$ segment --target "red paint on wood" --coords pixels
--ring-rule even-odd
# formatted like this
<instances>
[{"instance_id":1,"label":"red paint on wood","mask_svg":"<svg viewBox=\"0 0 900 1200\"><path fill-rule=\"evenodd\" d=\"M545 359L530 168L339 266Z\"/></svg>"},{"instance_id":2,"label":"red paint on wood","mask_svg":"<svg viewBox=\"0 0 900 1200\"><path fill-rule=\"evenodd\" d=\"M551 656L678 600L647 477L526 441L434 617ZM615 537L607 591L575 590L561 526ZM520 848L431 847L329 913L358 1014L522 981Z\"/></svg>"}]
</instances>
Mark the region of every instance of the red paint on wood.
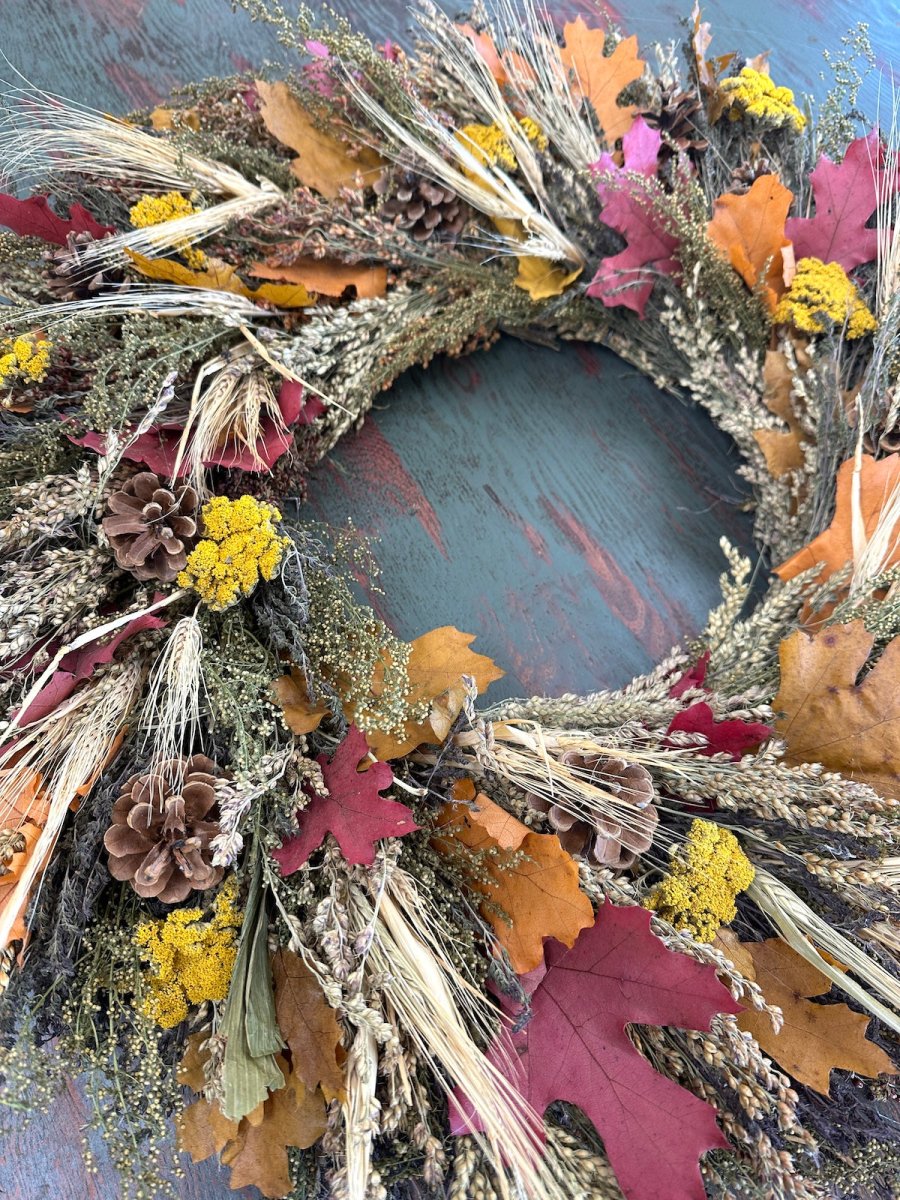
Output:
<instances>
[{"instance_id":1,"label":"red paint on wood","mask_svg":"<svg viewBox=\"0 0 900 1200\"><path fill-rule=\"evenodd\" d=\"M151 80L125 62L117 61L104 63L104 71L110 82L119 90L129 103L137 107L149 107L157 104L175 87L174 81L167 78Z\"/></svg>"},{"instance_id":2,"label":"red paint on wood","mask_svg":"<svg viewBox=\"0 0 900 1200\"><path fill-rule=\"evenodd\" d=\"M375 424L367 421L358 434L346 444L345 463L355 478L354 493L358 495L365 490L361 485L368 486L370 497L377 503L388 505L398 513L415 517L445 560L449 558L443 539L439 517L419 484L409 472L394 448Z\"/></svg>"},{"instance_id":3,"label":"red paint on wood","mask_svg":"<svg viewBox=\"0 0 900 1200\"><path fill-rule=\"evenodd\" d=\"M519 514L504 504L491 486L484 484L484 491L503 514L524 536L535 556L548 563L551 561L546 541L537 529L536 529Z\"/></svg>"},{"instance_id":4,"label":"red paint on wood","mask_svg":"<svg viewBox=\"0 0 900 1200\"><path fill-rule=\"evenodd\" d=\"M541 503L559 530L578 551L594 577L598 590L612 613L628 629L651 657L655 658L667 651L676 639L661 618L659 613L649 605L643 592L619 566L611 555L582 524L576 515L555 497L555 505L542 496Z\"/></svg>"}]
</instances>

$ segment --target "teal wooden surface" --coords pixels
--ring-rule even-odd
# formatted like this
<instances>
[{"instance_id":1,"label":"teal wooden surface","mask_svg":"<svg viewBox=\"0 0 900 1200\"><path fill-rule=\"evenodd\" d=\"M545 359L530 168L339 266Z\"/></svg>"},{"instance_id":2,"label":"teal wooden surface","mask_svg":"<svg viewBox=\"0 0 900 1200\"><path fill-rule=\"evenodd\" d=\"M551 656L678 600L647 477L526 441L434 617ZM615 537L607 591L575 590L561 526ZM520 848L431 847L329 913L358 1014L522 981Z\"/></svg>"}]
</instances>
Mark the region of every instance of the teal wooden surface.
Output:
<instances>
[{"instance_id":1,"label":"teal wooden surface","mask_svg":"<svg viewBox=\"0 0 900 1200\"><path fill-rule=\"evenodd\" d=\"M309 512L336 525L352 515L359 529L375 535L385 597L374 600L403 636L449 622L479 635L478 647L496 658L509 673L490 693L576 690L620 684L657 659L678 637L694 633L717 594L721 533L748 547L750 522L735 504L742 494L730 445L703 416L658 393L631 369L596 347L564 347L559 353L505 341L488 353L410 373L379 405L360 433L346 442L312 479ZM157 101L178 83L283 59L273 31L231 11L228 0L0 0L0 48L10 64L1 74L12 80L14 70L46 89L112 113ZM859 19L867 19L882 71L900 62L900 9L894 0L880 0L862 8L845 0L707 0L703 14L713 25L717 53L738 47L748 55L771 48L773 76L800 91L823 93L821 53ZM120 1200L121 1188L100 1146L95 1145L100 1171L88 1176L79 1156L86 1103L74 1083L25 1136L0 1144L0 1196L7 1200ZM612 14L643 42L678 40L689 1L620 0ZM408 16L400 0L336 0L334 7L380 37L403 38ZM251 1197L253 1189L232 1193L215 1164L186 1165L181 1200ZM580 0L551 0L550 8L562 18L593 10ZM861 101L874 114L880 85L877 77L867 82Z\"/></svg>"}]
</instances>

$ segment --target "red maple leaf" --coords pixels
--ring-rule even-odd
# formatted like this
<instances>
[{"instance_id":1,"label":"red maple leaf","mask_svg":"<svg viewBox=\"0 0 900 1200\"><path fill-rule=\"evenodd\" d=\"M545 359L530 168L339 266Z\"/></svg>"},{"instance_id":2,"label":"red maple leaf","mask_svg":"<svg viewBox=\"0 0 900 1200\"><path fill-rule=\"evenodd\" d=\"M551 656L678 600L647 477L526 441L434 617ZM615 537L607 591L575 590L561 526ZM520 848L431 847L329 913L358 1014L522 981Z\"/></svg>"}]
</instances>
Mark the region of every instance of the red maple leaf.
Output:
<instances>
[{"instance_id":1,"label":"red maple leaf","mask_svg":"<svg viewBox=\"0 0 900 1200\"><path fill-rule=\"evenodd\" d=\"M634 1048L625 1030L630 1022L705 1030L716 1014L742 1011L710 967L667 949L650 931L650 912L639 907L618 907L606 902L593 927L583 930L571 950L552 940L546 943L546 971L531 994L531 1019L521 1033L504 1035L514 1046L496 1044L490 1055L539 1115L557 1099L578 1105L596 1126L622 1192L631 1200L705 1200L706 1194L697 1163L704 1151L729 1145L717 1126L714 1109L656 1071ZM454 1131L465 1132L474 1124L462 1121L456 1113Z\"/></svg>"},{"instance_id":2,"label":"red maple leaf","mask_svg":"<svg viewBox=\"0 0 900 1200\"><path fill-rule=\"evenodd\" d=\"M678 732L699 733L706 737L707 745L694 748L696 753L709 756L719 753L728 753L736 762L747 752L773 736L775 731L765 724L745 721L738 719L715 720L712 708L701 700L684 709L673 718L666 733Z\"/></svg>"},{"instance_id":3,"label":"red maple leaf","mask_svg":"<svg viewBox=\"0 0 900 1200\"><path fill-rule=\"evenodd\" d=\"M299 834L287 839L273 854L285 875L291 874L307 862L312 852L322 844L327 833L334 835L347 862L353 864L372 865L375 854L375 844L380 838L402 836L419 828L410 810L404 804L378 796L393 782L393 771L387 763L373 762L365 772L358 771L359 764L366 760L369 752L365 737L357 727L351 725L345 738L330 761L323 755L318 756L328 794L324 797L314 793L307 807L298 812Z\"/></svg>"},{"instance_id":4,"label":"red maple leaf","mask_svg":"<svg viewBox=\"0 0 900 1200\"><path fill-rule=\"evenodd\" d=\"M604 259L587 290L588 295L601 300L605 306L627 306L642 316L656 278L661 274L673 275L678 269L673 255L678 241L663 229L637 176L653 179L657 177L657 160L661 142L660 131L651 128L640 115L622 139L624 167L619 168L609 153L604 153L592 169L606 177L599 181L597 187L603 207L601 216L604 223L627 238L627 247L617 254Z\"/></svg>"},{"instance_id":5,"label":"red maple leaf","mask_svg":"<svg viewBox=\"0 0 900 1200\"><path fill-rule=\"evenodd\" d=\"M865 225L877 207L879 194L883 196L900 187L900 174L895 166L889 184L885 182L884 152L877 129L851 142L842 161L838 165L823 154L810 176L815 203L815 216L788 219L784 233L794 244L795 258L815 257L824 262L837 262L847 271L877 258L878 231Z\"/></svg>"},{"instance_id":6,"label":"red maple leaf","mask_svg":"<svg viewBox=\"0 0 900 1200\"><path fill-rule=\"evenodd\" d=\"M20 236L34 236L59 245L65 245L69 233L87 232L97 239L115 231L113 227L100 225L82 205L75 203L71 207L68 221L63 219L50 208L47 195L34 195L23 201L9 194L0 193L0 226L7 227Z\"/></svg>"},{"instance_id":7,"label":"red maple leaf","mask_svg":"<svg viewBox=\"0 0 900 1200\"><path fill-rule=\"evenodd\" d=\"M668 694L670 698L679 698L687 691L695 688L709 691L704 686L705 679L712 653L707 649L700 657L669 689Z\"/></svg>"}]
</instances>

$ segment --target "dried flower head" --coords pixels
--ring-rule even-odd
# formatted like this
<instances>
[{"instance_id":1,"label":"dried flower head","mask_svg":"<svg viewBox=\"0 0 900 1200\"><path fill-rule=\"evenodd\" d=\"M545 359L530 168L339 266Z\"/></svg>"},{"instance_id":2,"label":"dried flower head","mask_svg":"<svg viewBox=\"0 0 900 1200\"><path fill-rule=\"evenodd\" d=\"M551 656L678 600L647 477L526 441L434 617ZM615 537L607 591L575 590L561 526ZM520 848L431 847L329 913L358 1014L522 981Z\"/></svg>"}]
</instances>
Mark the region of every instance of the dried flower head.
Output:
<instances>
[{"instance_id":1,"label":"dried flower head","mask_svg":"<svg viewBox=\"0 0 900 1200\"><path fill-rule=\"evenodd\" d=\"M814 257L804 257L799 260L790 288L781 299L774 313L774 321L791 325L802 333L815 334L826 332L826 321L833 322L840 327L846 325L846 337L851 340L863 337L877 328L877 321L860 296L856 287L838 262L825 263Z\"/></svg>"},{"instance_id":2,"label":"dried flower head","mask_svg":"<svg viewBox=\"0 0 900 1200\"><path fill-rule=\"evenodd\" d=\"M20 380L32 383L43 381L49 365L52 343L37 333L30 333L13 338L6 338L0 345L0 386Z\"/></svg>"},{"instance_id":3,"label":"dried flower head","mask_svg":"<svg viewBox=\"0 0 900 1200\"><path fill-rule=\"evenodd\" d=\"M711 822L698 819L692 822L687 843L673 855L671 872L645 900L645 906L657 913L677 929L686 929L700 941L712 941L721 925L730 923L736 915L735 897L750 886L754 878L754 869L731 832Z\"/></svg>"},{"instance_id":4,"label":"dried flower head","mask_svg":"<svg viewBox=\"0 0 900 1200\"><path fill-rule=\"evenodd\" d=\"M722 79L721 87L729 104L729 115L731 120L739 120L744 116L748 116L771 128L789 127L799 133L805 128L806 118L794 102L794 93L788 88L775 85L769 76L746 65L738 75Z\"/></svg>"},{"instance_id":5,"label":"dried flower head","mask_svg":"<svg viewBox=\"0 0 900 1200\"><path fill-rule=\"evenodd\" d=\"M273 506L245 494L236 501L222 496L213 498L204 505L202 512L203 538L188 557L186 567L178 576L179 586L194 589L211 609L221 612L252 592L260 580L270 581L273 577L291 538L277 534L275 523L281 520L281 513Z\"/></svg>"},{"instance_id":6,"label":"dried flower head","mask_svg":"<svg viewBox=\"0 0 900 1200\"><path fill-rule=\"evenodd\" d=\"M189 199L175 190L159 195L144 194L130 209L129 218L134 228L144 228L189 216L200 211ZM185 242L179 249L192 268L201 269L206 265L206 255Z\"/></svg>"},{"instance_id":7,"label":"dried flower head","mask_svg":"<svg viewBox=\"0 0 900 1200\"><path fill-rule=\"evenodd\" d=\"M143 976L145 991L140 1010L163 1028L172 1028L187 1017L190 1008L206 1001L219 1001L226 998L237 949L237 934L244 916L237 906L237 880L232 876L224 883L215 900L212 917L204 922L201 908L181 908L170 913L162 920L145 920L138 925L133 939L149 965Z\"/></svg>"}]
</instances>

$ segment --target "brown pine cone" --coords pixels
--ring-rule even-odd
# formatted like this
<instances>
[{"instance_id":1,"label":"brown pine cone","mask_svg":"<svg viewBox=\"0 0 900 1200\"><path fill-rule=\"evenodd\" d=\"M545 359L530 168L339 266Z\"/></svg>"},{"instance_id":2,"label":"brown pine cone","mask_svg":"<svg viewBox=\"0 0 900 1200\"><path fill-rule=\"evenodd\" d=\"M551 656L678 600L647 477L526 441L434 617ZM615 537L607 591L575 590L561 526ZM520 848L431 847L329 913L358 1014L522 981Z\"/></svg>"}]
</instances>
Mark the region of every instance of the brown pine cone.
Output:
<instances>
[{"instance_id":1,"label":"brown pine cone","mask_svg":"<svg viewBox=\"0 0 900 1200\"><path fill-rule=\"evenodd\" d=\"M561 755L560 762L587 776L591 783L610 794L608 815L596 815L589 819L581 819L565 809L533 794L528 797L531 807L545 814L564 848L571 854L585 854L594 863L614 869L625 869L650 848L659 817L653 804L654 790L651 776L643 766L620 759L601 756L583 756L572 750Z\"/></svg>"},{"instance_id":2,"label":"brown pine cone","mask_svg":"<svg viewBox=\"0 0 900 1200\"><path fill-rule=\"evenodd\" d=\"M445 241L455 241L471 214L470 206L451 189L431 180L415 171L401 168L385 171L373 186L376 194L387 197L380 211L399 228L407 230L412 238L421 242L434 238Z\"/></svg>"},{"instance_id":3,"label":"brown pine cone","mask_svg":"<svg viewBox=\"0 0 900 1200\"><path fill-rule=\"evenodd\" d=\"M728 191L733 194L743 195L747 193L757 178L774 172L774 167L770 160L764 156L755 159L742 162L739 166L732 170L731 182Z\"/></svg>"},{"instance_id":4,"label":"brown pine cone","mask_svg":"<svg viewBox=\"0 0 900 1200\"><path fill-rule=\"evenodd\" d=\"M662 89L660 110L644 110L642 114L648 125L659 130L664 139L660 149L660 158L663 162L674 153L673 147L686 152L696 161L708 148L708 141L702 132L699 123L703 118L703 105L699 98L691 92L679 90L676 84Z\"/></svg>"},{"instance_id":5,"label":"brown pine cone","mask_svg":"<svg viewBox=\"0 0 900 1200\"><path fill-rule=\"evenodd\" d=\"M102 525L112 547L119 566L141 580L156 580L169 584L186 565L187 555L197 537L197 512L199 500L194 489L186 485L165 486L154 472L145 471L135 474L123 487L109 495L107 505L108 515L103 518Z\"/></svg>"},{"instance_id":6,"label":"brown pine cone","mask_svg":"<svg viewBox=\"0 0 900 1200\"><path fill-rule=\"evenodd\" d=\"M209 758L199 754L165 762L154 772L134 775L124 785L112 811L112 823L104 837L104 844L109 854L109 870L114 879L130 882L139 896L171 903L183 901L192 890L201 891L216 885L222 877L223 869L212 865L209 843L219 830L215 785L220 770Z\"/></svg>"},{"instance_id":7,"label":"brown pine cone","mask_svg":"<svg viewBox=\"0 0 900 1200\"><path fill-rule=\"evenodd\" d=\"M60 301L83 300L104 291L127 286L123 270L103 264L91 250L99 240L86 231L69 233L65 245L45 251L42 256L46 264L47 286Z\"/></svg>"}]
</instances>

